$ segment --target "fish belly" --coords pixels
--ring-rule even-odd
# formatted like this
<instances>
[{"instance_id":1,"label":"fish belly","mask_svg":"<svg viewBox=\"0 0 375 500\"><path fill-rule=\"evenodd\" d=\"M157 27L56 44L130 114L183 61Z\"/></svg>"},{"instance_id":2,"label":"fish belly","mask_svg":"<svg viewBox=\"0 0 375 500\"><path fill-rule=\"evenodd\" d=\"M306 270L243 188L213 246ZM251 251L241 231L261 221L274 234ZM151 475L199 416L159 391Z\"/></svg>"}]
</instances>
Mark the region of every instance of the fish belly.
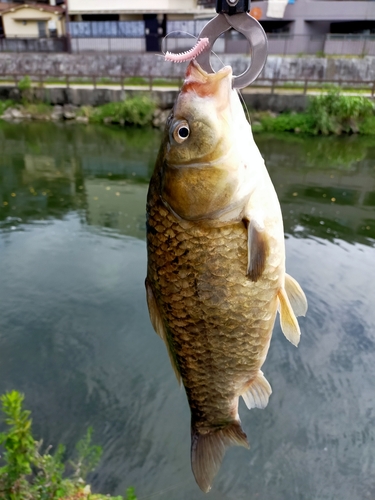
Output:
<instances>
[{"instance_id":1,"label":"fish belly","mask_svg":"<svg viewBox=\"0 0 375 500\"><path fill-rule=\"evenodd\" d=\"M258 374L268 350L278 304L277 295L280 285L280 271L282 263L277 254L279 242L269 241L270 252L264 272L256 283L246 277L248 253L246 228L242 221L220 225L204 222L187 222L178 220L159 200L148 204L148 278L165 330L165 338L173 363L184 384L191 410L194 426L203 430L221 426L237 418L238 397L243 394Z\"/></svg>"}]
</instances>

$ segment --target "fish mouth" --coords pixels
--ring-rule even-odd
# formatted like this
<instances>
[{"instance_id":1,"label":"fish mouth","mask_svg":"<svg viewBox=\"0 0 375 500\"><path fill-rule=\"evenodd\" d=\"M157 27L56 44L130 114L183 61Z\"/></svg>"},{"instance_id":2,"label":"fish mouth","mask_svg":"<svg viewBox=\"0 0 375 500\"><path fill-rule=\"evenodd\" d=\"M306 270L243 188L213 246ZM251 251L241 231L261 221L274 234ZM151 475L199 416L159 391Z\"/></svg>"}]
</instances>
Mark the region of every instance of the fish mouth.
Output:
<instances>
[{"instance_id":1,"label":"fish mouth","mask_svg":"<svg viewBox=\"0 0 375 500\"><path fill-rule=\"evenodd\" d=\"M192 60L187 68L185 81L195 81L193 80L199 81L202 83L206 83L209 81L213 81L217 82L228 76L232 76L232 70L231 66L225 66L218 71L219 72L208 73L202 68L196 60Z\"/></svg>"},{"instance_id":2,"label":"fish mouth","mask_svg":"<svg viewBox=\"0 0 375 500\"><path fill-rule=\"evenodd\" d=\"M186 72L184 83L181 90L181 93L190 92L194 93L203 97L219 93L219 89L223 87L230 89L232 88L232 68L229 66L225 66L215 73L208 73L194 60L190 62Z\"/></svg>"}]
</instances>

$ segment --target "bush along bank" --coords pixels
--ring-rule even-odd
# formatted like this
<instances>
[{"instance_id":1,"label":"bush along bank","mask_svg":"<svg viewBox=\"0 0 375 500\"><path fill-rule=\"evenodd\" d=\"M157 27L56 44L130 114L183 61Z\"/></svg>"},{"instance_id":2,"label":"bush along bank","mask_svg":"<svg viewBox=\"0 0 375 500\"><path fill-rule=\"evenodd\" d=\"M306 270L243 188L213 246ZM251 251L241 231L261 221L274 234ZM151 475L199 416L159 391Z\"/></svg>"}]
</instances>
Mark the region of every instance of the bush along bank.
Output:
<instances>
[{"instance_id":1,"label":"bush along bank","mask_svg":"<svg viewBox=\"0 0 375 500\"><path fill-rule=\"evenodd\" d=\"M102 451L100 447L91 444L92 430L90 427L83 439L77 443L75 459L66 464L63 461L65 450L64 445L59 445L54 453L50 454L51 446L42 451L43 443L34 439L31 430L30 412L23 409L24 396L15 390L1 396L2 411L5 416L6 431L0 434L0 499L6 500L137 500L133 488L128 489L125 497L120 496L114 497L91 493L91 488L86 482L86 477L99 463ZM71 474L66 474L66 468Z\"/></svg>"},{"instance_id":2,"label":"bush along bank","mask_svg":"<svg viewBox=\"0 0 375 500\"><path fill-rule=\"evenodd\" d=\"M331 89L325 94L311 97L306 112L300 113L282 113L278 115L270 112L250 112L253 132L289 132L310 135L330 135L353 134L375 135L375 108L371 100L362 96L348 96L340 94L340 89ZM113 102L96 107L88 106L77 107L72 105L54 106L48 104L27 101L27 91L23 91L22 103L15 103L11 101L0 101L0 118L10 121L32 120L57 121L74 121L78 123L93 123L114 124L122 126L152 126L163 129L170 110L161 110L147 95L132 97L120 102Z\"/></svg>"},{"instance_id":3,"label":"bush along bank","mask_svg":"<svg viewBox=\"0 0 375 500\"><path fill-rule=\"evenodd\" d=\"M259 116L253 127L255 132L289 132L300 133L310 135L330 135L353 134L375 135L375 107L371 100L362 96L349 96L341 95L339 90L333 89L324 94L310 98L308 107L306 113L282 113L278 115L263 114Z\"/></svg>"},{"instance_id":4,"label":"bush along bank","mask_svg":"<svg viewBox=\"0 0 375 500\"><path fill-rule=\"evenodd\" d=\"M74 121L78 123L93 123L116 124L124 126L142 126L153 125L157 116L161 115L161 110L157 110L156 104L147 96L138 96L119 102L112 102L99 107L84 106L80 107L68 104L63 106L55 105L55 106L40 102L31 102L23 100L20 104L9 100L0 102L0 118L7 121L37 120L44 121Z\"/></svg>"}]
</instances>

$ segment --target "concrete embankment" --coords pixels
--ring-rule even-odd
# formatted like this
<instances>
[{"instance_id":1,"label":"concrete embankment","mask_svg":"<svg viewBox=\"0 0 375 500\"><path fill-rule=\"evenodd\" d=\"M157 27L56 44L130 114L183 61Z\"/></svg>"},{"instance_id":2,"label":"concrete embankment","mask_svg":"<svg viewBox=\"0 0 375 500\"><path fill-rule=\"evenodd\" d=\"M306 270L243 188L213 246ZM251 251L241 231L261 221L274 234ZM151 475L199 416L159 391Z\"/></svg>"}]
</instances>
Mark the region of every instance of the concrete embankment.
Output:
<instances>
[{"instance_id":1,"label":"concrete embankment","mask_svg":"<svg viewBox=\"0 0 375 500\"><path fill-rule=\"evenodd\" d=\"M126 98L145 93L151 97L161 109L167 109L172 108L179 90L168 90L164 89L148 91L147 89L132 89L118 90L107 88L34 88L29 91L30 99L54 105L63 105L70 104L76 106L97 106L105 104L109 102L119 102ZM277 113L285 111L301 111L305 110L308 102L308 96L299 94L271 94L266 88L264 92L253 92L249 93L245 91L242 93L244 101L250 108L261 111L266 110L272 111ZM19 90L13 86L5 87L0 87L0 100L5 100L9 99L19 101L21 97Z\"/></svg>"}]
</instances>

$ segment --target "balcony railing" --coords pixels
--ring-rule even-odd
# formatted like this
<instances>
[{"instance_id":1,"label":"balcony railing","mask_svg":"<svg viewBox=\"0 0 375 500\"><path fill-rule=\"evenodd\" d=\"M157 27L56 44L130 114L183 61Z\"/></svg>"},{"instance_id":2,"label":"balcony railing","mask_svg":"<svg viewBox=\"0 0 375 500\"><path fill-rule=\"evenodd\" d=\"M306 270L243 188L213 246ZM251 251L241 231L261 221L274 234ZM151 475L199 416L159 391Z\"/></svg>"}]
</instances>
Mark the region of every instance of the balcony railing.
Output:
<instances>
[{"instance_id":1,"label":"balcony railing","mask_svg":"<svg viewBox=\"0 0 375 500\"><path fill-rule=\"evenodd\" d=\"M145 32L145 25L144 21L86 21L81 22L70 22L69 25L70 33L72 37L80 38L105 37L132 38L143 37Z\"/></svg>"},{"instance_id":2,"label":"balcony railing","mask_svg":"<svg viewBox=\"0 0 375 500\"><path fill-rule=\"evenodd\" d=\"M11 38L0 38L0 52L50 52L54 53L59 52L67 52L69 47L68 44L68 39L65 37L50 37L46 38L32 37L27 38L13 37Z\"/></svg>"},{"instance_id":3,"label":"balcony railing","mask_svg":"<svg viewBox=\"0 0 375 500\"><path fill-rule=\"evenodd\" d=\"M81 36L79 30L72 31L72 37L44 38L0 38L0 52L65 52L70 50L77 53L141 53L146 51L146 35L138 27L136 32L133 26L131 31L125 36L116 31L116 35L104 36L94 30L90 30L91 36ZM268 51L270 55L297 55L301 56L305 55L328 56L332 55L375 56L375 35L339 35L335 34L319 35L268 34ZM181 30L173 30L174 26L172 21L170 25L171 31L165 39L159 38L161 51L181 52L190 49L195 41L188 35L192 30L187 26L186 34ZM229 35L218 38L214 46L214 51L219 54L228 54L251 55L251 49L245 39ZM186 21L195 23L199 32L199 26L198 21Z\"/></svg>"}]
</instances>

